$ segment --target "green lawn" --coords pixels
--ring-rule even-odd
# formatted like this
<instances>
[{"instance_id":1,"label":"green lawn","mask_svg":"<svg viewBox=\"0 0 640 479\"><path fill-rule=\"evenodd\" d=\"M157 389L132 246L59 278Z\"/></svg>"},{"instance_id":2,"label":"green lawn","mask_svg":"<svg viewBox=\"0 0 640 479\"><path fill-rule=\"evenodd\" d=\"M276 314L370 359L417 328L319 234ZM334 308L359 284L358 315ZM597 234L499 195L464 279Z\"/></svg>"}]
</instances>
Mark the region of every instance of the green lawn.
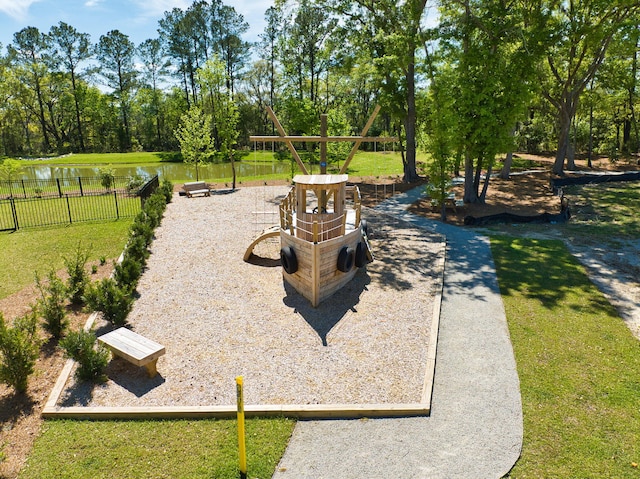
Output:
<instances>
[{"instance_id":1,"label":"green lawn","mask_svg":"<svg viewBox=\"0 0 640 479\"><path fill-rule=\"evenodd\" d=\"M124 478L131 479L178 478L231 479L239 478L236 422L232 420L112 421L60 421L46 422L26 465L19 475L19 479L100 479ZM283 453L295 423L286 419L247 419L246 425L247 471L250 478L270 479Z\"/></svg>"},{"instance_id":2,"label":"green lawn","mask_svg":"<svg viewBox=\"0 0 640 479\"><path fill-rule=\"evenodd\" d=\"M0 233L0 266L0 298L3 298L34 282L34 275L36 270L43 278L52 267L57 270L64 268L63 257L71 258L80 242L81 246L90 250L90 261L106 258L117 258L123 250L132 220L123 220L98 223L83 223L62 227L37 228Z\"/></svg>"},{"instance_id":3,"label":"green lawn","mask_svg":"<svg viewBox=\"0 0 640 479\"><path fill-rule=\"evenodd\" d=\"M520 379L524 416L524 442L522 456L509 477L516 478L639 478L640 472L634 465L640 463L640 443L637 439L640 426L640 343L630 332L611 305L589 280L585 272L561 242L495 236L492 246Z\"/></svg>"},{"instance_id":4,"label":"green lawn","mask_svg":"<svg viewBox=\"0 0 640 479\"><path fill-rule=\"evenodd\" d=\"M164 161L176 161L177 154L172 152L131 152L129 153L85 153L73 154L65 156L57 156L45 159L41 159L37 160L37 164L42 165L85 165L102 166L111 164L115 165L124 164L147 164L156 163ZM28 165L33 164L34 160L21 160L22 165Z\"/></svg>"},{"instance_id":5,"label":"green lawn","mask_svg":"<svg viewBox=\"0 0 640 479\"><path fill-rule=\"evenodd\" d=\"M640 238L640 222L637 218L638 207L640 206L640 182L614 182L609 183L570 186L564 188L565 194L576 201L570 203L574 216L568 225L568 233L588 237L592 237L598 240L606 240L612 236L623 238Z\"/></svg>"}]
</instances>

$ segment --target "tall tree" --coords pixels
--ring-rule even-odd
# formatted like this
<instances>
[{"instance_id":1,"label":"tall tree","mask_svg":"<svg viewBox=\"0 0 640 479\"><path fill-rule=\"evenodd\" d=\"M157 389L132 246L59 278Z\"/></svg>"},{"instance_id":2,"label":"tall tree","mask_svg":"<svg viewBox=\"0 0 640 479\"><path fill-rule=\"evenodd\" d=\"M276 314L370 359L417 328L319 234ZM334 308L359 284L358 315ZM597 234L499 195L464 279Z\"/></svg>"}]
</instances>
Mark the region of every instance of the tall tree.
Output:
<instances>
[{"instance_id":1,"label":"tall tree","mask_svg":"<svg viewBox=\"0 0 640 479\"><path fill-rule=\"evenodd\" d=\"M203 102L212 121L212 129L215 133L216 145L224 160L231 162L232 172L232 188L235 189L236 183L236 171L235 167L236 153L236 145L238 137L238 109L235 103L228 81L225 62L214 56L198 71L198 80L202 86L202 90L207 92L210 101Z\"/></svg>"},{"instance_id":2,"label":"tall tree","mask_svg":"<svg viewBox=\"0 0 640 479\"><path fill-rule=\"evenodd\" d=\"M233 7L225 5L220 10L220 22L223 34L218 41L218 53L225 63L227 87L232 95L235 90L235 82L240 71L249 59L250 44L242 39L242 35L248 31L249 26L241 14L237 13Z\"/></svg>"},{"instance_id":3,"label":"tall tree","mask_svg":"<svg viewBox=\"0 0 640 479\"><path fill-rule=\"evenodd\" d=\"M88 34L79 32L73 27L63 22L59 22L58 26L54 26L50 29L49 38L51 42L52 58L56 66L60 65L64 67L66 73L70 76L75 110L75 115L80 151L86 151L82 125L80 99L80 91L78 83L80 73L79 68L81 62L89 59L91 55L90 46L90 37Z\"/></svg>"},{"instance_id":4,"label":"tall tree","mask_svg":"<svg viewBox=\"0 0 640 479\"><path fill-rule=\"evenodd\" d=\"M35 27L27 27L14 34L12 44L8 46L8 52L13 61L24 69L26 83L32 88L36 95L39 121L42 132L44 144L43 147L46 152L51 151L51 145L47 123L45 115L45 108L42 89L43 79L47 71L45 60L45 56L47 52L47 38Z\"/></svg>"},{"instance_id":5,"label":"tall tree","mask_svg":"<svg viewBox=\"0 0 640 479\"><path fill-rule=\"evenodd\" d=\"M160 38L163 43L170 58L172 58L176 67L176 72L180 76L186 102L189 106L197 101L197 97L195 75L197 68L197 59L193 56L192 41L192 35L190 29L190 23L186 18L185 12L178 8L174 8L169 12L165 12L164 16L159 22L159 28Z\"/></svg>"},{"instance_id":6,"label":"tall tree","mask_svg":"<svg viewBox=\"0 0 640 479\"><path fill-rule=\"evenodd\" d=\"M555 174L563 175L566 161L568 169L574 169L574 152L571 147L570 138L571 126L576 113L580 96L594 77L604 61L609 47L616 33L626 24L637 21L640 5L637 1L619 0L570 0L561 2L539 2L537 16L545 20L538 39L547 47L546 68L541 70L540 80L543 94L556 110L558 129L558 146L553 168Z\"/></svg>"},{"instance_id":7,"label":"tall tree","mask_svg":"<svg viewBox=\"0 0 640 479\"><path fill-rule=\"evenodd\" d=\"M105 80L107 86L113 90L114 97L118 100L123 126L123 135L121 141L121 150L129 151L132 145L129 118L130 103L132 91L136 84L137 71L134 64L135 45L130 41L128 36L117 30L112 30L105 35L101 36L96 48L96 54L101 66L99 73Z\"/></svg>"},{"instance_id":8,"label":"tall tree","mask_svg":"<svg viewBox=\"0 0 640 479\"><path fill-rule=\"evenodd\" d=\"M622 131L618 142L615 146L615 150L621 151L623 155L627 156L639 151L640 141L637 113L637 99L638 72L638 52L640 52L640 23L622 29L615 35L607 57L604 62L596 79L598 86L608 92L616 98L617 107L611 109L610 114L611 118L619 121ZM589 85L591 91L594 85Z\"/></svg>"},{"instance_id":9,"label":"tall tree","mask_svg":"<svg viewBox=\"0 0 640 479\"><path fill-rule=\"evenodd\" d=\"M265 18L266 24L264 32L260 36L259 50L261 58L267 63L268 67L269 91L269 104L272 108L276 108L275 103L276 81L277 45L281 30L281 11L277 7L273 6L267 9L265 13ZM272 132L275 132L275 127L272 122ZM265 115L265 121L267 120Z\"/></svg>"},{"instance_id":10,"label":"tall tree","mask_svg":"<svg viewBox=\"0 0 640 479\"><path fill-rule=\"evenodd\" d=\"M408 182L415 181L418 177L416 167L416 50L420 45L420 26L427 7L427 0L407 0L403 2L388 0L374 2L367 0L331 0L334 9L344 17L346 27L351 33L352 42L363 51L362 57L372 59L377 69L378 84L384 95L383 101L387 109L403 124L405 136L406 152L403 156L404 174L404 181Z\"/></svg>"},{"instance_id":11,"label":"tall tree","mask_svg":"<svg viewBox=\"0 0 640 479\"><path fill-rule=\"evenodd\" d=\"M440 39L445 51L445 57L451 68L444 70L454 76L451 80L454 89L449 93L455 98L453 105L456 116L458 147L464 156L465 168L465 183L464 202L485 202L489 181L496 155L510 150L513 144L512 131L517 120L522 117L529 95L531 81L527 81L527 72L530 68L528 48L521 10L500 0L488 0L478 3L467 0L442 1L442 28L445 33Z\"/></svg>"},{"instance_id":12,"label":"tall tree","mask_svg":"<svg viewBox=\"0 0 640 479\"><path fill-rule=\"evenodd\" d=\"M291 14L284 31L284 44L281 50L281 62L285 69L285 73L290 78L295 89L296 95L299 100L309 100L317 110L320 110L320 101L319 90L321 74L326 70L330 53L327 48L327 40L337 25L337 20L331 16L325 8L308 0L300 0Z\"/></svg>"},{"instance_id":13,"label":"tall tree","mask_svg":"<svg viewBox=\"0 0 640 479\"><path fill-rule=\"evenodd\" d=\"M169 64L163 51L161 43L159 39L147 39L138 46L138 55L142 61L143 69L142 78L149 85L151 92L151 113L155 122L157 148L162 148L163 144L162 137L162 117L161 92L159 84L169 72Z\"/></svg>"}]
</instances>

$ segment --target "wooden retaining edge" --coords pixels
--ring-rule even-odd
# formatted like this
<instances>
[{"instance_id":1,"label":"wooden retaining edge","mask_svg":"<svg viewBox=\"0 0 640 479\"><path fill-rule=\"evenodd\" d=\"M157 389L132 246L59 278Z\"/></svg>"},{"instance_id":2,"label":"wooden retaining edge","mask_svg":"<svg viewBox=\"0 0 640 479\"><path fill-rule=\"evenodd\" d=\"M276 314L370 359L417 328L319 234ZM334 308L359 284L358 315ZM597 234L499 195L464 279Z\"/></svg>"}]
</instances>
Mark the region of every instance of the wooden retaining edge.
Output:
<instances>
[{"instance_id":1,"label":"wooden retaining edge","mask_svg":"<svg viewBox=\"0 0 640 479\"><path fill-rule=\"evenodd\" d=\"M285 405L248 405L244 407L245 415L252 417L289 417L303 419L330 419L335 418L348 419L367 417L397 417L428 416L430 412L429 408L421 403L411 403L407 404L371 404L367 405L349 404ZM54 407L46 406L43 410L42 417L49 419L80 419L103 420L152 419L178 419L235 418L237 413L236 406L193 406L139 407Z\"/></svg>"},{"instance_id":2,"label":"wooden retaining edge","mask_svg":"<svg viewBox=\"0 0 640 479\"><path fill-rule=\"evenodd\" d=\"M288 417L302 419L348 419L368 417L383 418L429 416L430 412L435 370L436 352L444 277L446 246L446 242L438 263L440 282L435 298L431 321L431 332L427 353L426 371L420 403L390 404L325 404L303 405L245 405L244 410L247 417ZM56 405L76 362L68 359L41 413L43 418L48 419L120 420L135 419L183 419L236 418L237 408L233 406L187 406L131 407L64 407ZM99 313L93 312L88 319L83 329L90 330Z\"/></svg>"},{"instance_id":3,"label":"wooden retaining edge","mask_svg":"<svg viewBox=\"0 0 640 479\"><path fill-rule=\"evenodd\" d=\"M442 298L444 286L444 278L446 258L446 239L442 247L442 251L439 259L437 265L439 273L439 285L435 295L431 322L429 343L427 350L427 359L424 383L421 397L421 401L430 411L434 383L436 359Z\"/></svg>"}]
</instances>

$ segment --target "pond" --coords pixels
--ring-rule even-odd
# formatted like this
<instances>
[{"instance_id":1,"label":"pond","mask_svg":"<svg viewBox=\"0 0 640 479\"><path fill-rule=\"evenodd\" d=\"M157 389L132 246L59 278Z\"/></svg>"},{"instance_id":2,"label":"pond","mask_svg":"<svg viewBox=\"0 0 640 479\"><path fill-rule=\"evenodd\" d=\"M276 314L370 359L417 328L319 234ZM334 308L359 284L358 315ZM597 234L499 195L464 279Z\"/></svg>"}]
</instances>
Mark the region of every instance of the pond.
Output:
<instances>
[{"instance_id":1,"label":"pond","mask_svg":"<svg viewBox=\"0 0 640 479\"><path fill-rule=\"evenodd\" d=\"M120 166L116 164L110 167L115 171L115 176L123 176L127 177L137 175L145 177L159 176L161 180L167 179L174 182L191 181L196 181L196 170L194 166L181 163L159 163L139 166L126 165ZM29 165L22 168L21 179L40 179L90 177L95 177L99 175L100 168L83 165ZM247 177L270 175L291 175L291 165L288 161L268 163L254 163L248 162L236 162L236 169L238 182ZM199 180L210 181L231 180L232 174L231 166L228 162L221 164L212 164L199 168Z\"/></svg>"}]
</instances>

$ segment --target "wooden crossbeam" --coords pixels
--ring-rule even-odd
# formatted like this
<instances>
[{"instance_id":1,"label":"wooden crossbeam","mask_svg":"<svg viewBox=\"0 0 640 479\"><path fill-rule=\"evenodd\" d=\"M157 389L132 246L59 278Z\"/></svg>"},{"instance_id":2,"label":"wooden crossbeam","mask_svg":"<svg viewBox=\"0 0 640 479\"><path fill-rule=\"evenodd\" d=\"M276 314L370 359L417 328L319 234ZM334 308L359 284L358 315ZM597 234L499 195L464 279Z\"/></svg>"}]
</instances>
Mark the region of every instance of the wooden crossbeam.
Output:
<instances>
[{"instance_id":1,"label":"wooden crossbeam","mask_svg":"<svg viewBox=\"0 0 640 479\"><path fill-rule=\"evenodd\" d=\"M360 136L327 136L325 132L319 136L288 136L277 118L271 107L267 106L267 111L277 130L280 136L273 136L257 135L249 137L250 141L276 142L284 142L293 156L303 174L308 175L308 171L299 156L292 142L307 142L320 143L322 148L327 142L355 142L339 173L344 174L360 146L364 142L394 142L399 140L394 137L366 137L367 133L381 109L380 105L376 105L374 111L362 131ZM321 163L326 162L326 159L321 159Z\"/></svg>"},{"instance_id":2,"label":"wooden crossbeam","mask_svg":"<svg viewBox=\"0 0 640 479\"><path fill-rule=\"evenodd\" d=\"M291 135L283 136L250 136L250 141L265 141L269 142L280 141L305 142L315 142L319 143L338 142L352 142L356 141L363 142L392 142L397 141L397 137L377 137L355 136L289 136Z\"/></svg>"}]
</instances>

